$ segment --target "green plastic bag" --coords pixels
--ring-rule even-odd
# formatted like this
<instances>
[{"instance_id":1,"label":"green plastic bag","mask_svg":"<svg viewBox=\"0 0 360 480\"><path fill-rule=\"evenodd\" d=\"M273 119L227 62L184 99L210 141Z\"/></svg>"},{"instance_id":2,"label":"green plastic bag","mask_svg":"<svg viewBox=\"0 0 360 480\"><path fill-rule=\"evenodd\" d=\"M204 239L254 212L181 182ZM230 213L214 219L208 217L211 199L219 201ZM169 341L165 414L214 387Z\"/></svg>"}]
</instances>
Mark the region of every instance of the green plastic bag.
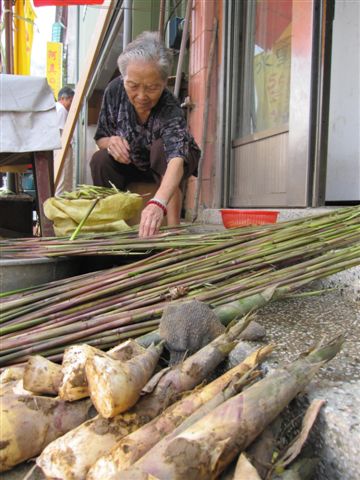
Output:
<instances>
[{"instance_id":1,"label":"green plastic bag","mask_svg":"<svg viewBox=\"0 0 360 480\"><path fill-rule=\"evenodd\" d=\"M128 192L120 192L100 199L82 228L80 232L101 232L124 231L131 229L125 221L137 215L143 205L143 199L140 195ZM83 199L85 198L72 199L56 197L51 197L44 202L44 212L47 218L53 222L54 230L56 236L66 236L71 234L77 227L86 214L93 203L95 199Z\"/></svg>"}]
</instances>

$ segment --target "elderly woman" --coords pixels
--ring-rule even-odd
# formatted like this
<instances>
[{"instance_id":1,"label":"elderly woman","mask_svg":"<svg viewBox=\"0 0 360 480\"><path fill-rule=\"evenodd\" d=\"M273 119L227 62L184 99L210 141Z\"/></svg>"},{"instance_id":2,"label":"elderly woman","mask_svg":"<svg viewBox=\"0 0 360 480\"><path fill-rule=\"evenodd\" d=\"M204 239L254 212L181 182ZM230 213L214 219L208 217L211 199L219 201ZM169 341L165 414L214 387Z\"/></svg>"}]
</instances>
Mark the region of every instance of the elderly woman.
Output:
<instances>
[{"instance_id":1,"label":"elderly woman","mask_svg":"<svg viewBox=\"0 0 360 480\"><path fill-rule=\"evenodd\" d=\"M157 32L144 32L128 45L119 57L118 64L121 75L112 81L106 89L100 114L95 139L100 150L93 155L90 164L94 185L109 186L109 180L123 191L131 181L155 181L158 187L154 198L148 201L142 212L138 236L150 236L157 233L166 214L168 226L179 224L183 189L186 179L196 172L200 151L193 138L187 129L185 118L177 100L166 87L171 68L172 54L159 39Z\"/></svg>"}]
</instances>

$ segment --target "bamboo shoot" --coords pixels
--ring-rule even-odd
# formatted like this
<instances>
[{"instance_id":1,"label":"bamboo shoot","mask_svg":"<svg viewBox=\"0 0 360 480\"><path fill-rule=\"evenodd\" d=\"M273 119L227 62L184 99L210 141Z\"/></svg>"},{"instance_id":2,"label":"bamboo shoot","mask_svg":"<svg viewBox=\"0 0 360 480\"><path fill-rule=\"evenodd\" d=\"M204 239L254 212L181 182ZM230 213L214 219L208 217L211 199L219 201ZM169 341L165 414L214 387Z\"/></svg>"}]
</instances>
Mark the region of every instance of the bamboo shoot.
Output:
<instances>
[{"instance_id":1,"label":"bamboo shoot","mask_svg":"<svg viewBox=\"0 0 360 480\"><path fill-rule=\"evenodd\" d=\"M62 371L61 366L46 359L46 358L39 355L35 355L29 359L25 367L23 380L25 389L40 395L43 394L58 395L59 386L62 380Z\"/></svg>"},{"instance_id":2,"label":"bamboo shoot","mask_svg":"<svg viewBox=\"0 0 360 480\"><path fill-rule=\"evenodd\" d=\"M182 363L164 371L157 383L151 386L152 390L137 402L135 406L127 412L118 415L111 419L104 419L101 415L90 420L48 445L37 459L37 463L43 471L47 477L60 478L64 480L80 480L85 478L90 467L101 457L109 453L112 447L124 437L142 426L161 413L165 408L178 399L179 394L193 388L202 382L227 355L235 345L235 340L252 319L246 318L236 324L228 331L218 337L209 344L188 358ZM74 461L68 463L69 454Z\"/></svg>"},{"instance_id":3,"label":"bamboo shoot","mask_svg":"<svg viewBox=\"0 0 360 480\"><path fill-rule=\"evenodd\" d=\"M153 373L163 349L162 343L157 346L150 346L144 353L133 358L125 362L121 360L115 360L108 355L100 351L96 352L86 360L85 370L91 398L97 411L105 418L110 418L129 409L138 401L142 389Z\"/></svg>"},{"instance_id":4,"label":"bamboo shoot","mask_svg":"<svg viewBox=\"0 0 360 480\"><path fill-rule=\"evenodd\" d=\"M103 353L99 350L86 344L81 344L69 347L65 350L62 365L63 378L59 388L59 395L63 400L74 401L89 396L89 391L85 371L85 365L87 360L97 353ZM133 340L129 340L113 348L107 352L109 356L115 359L126 361L145 351L145 349L139 345Z\"/></svg>"},{"instance_id":5,"label":"bamboo shoot","mask_svg":"<svg viewBox=\"0 0 360 480\"><path fill-rule=\"evenodd\" d=\"M47 397L24 395L5 395L1 397L0 407L1 429L0 456L0 471L8 470L19 463L36 456L42 451L44 447L57 438L82 423L88 418L91 407L91 401L87 400L70 404L58 399Z\"/></svg>"},{"instance_id":6,"label":"bamboo shoot","mask_svg":"<svg viewBox=\"0 0 360 480\"><path fill-rule=\"evenodd\" d=\"M189 480L209 480L217 478L227 465L256 438L269 423L274 420L295 396L306 386L321 367L338 353L343 342L338 338L326 345L315 349L306 356L300 358L288 366L279 369L236 396L228 400L189 428L168 442L166 448L161 452L157 451L156 446L137 462L133 466L133 470L153 475L161 480L176 480L185 478ZM131 467L127 472L131 473Z\"/></svg>"},{"instance_id":7,"label":"bamboo shoot","mask_svg":"<svg viewBox=\"0 0 360 480\"><path fill-rule=\"evenodd\" d=\"M264 358L270 354L272 350L272 346L267 346L257 350L248 356L242 363L225 373L223 375L201 389L187 396L168 408L160 415L153 420L134 432L127 436L116 445L107 456L101 457L90 470L87 480L95 480L99 478L104 480L110 478L120 475L120 471L130 466L140 458L164 437L170 433L181 424L192 414L222 391L231 380L237 376L241 376L260 363Z\"/></svg>"}]
</instances>

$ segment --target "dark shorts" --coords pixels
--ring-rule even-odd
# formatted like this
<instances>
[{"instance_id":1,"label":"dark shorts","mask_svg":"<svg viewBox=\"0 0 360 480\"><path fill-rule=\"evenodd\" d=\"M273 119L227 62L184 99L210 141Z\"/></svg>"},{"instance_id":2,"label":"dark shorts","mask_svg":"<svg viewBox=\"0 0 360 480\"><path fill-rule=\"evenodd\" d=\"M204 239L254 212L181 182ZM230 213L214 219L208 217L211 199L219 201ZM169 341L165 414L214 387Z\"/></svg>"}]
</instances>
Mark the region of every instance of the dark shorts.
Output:
<instances>
[{"instance_id":1,"label":"dark shorts","mask_svg":"<svg viewBox=\"0 0 360 480\"><path fill-rule=\"evenodd\" d=\"M149 170L140 170L133 164L122 164L114 160L105 148L96 152L92 157L90 163L91 173L94 185L101 186L110 187L110 180L119 190L126 190L128 184L134 182L144 182L155 183L160 186L161 179L165 173L167 166L166 158L162 140L157 140L152 145L150 149ZM184 162L184 175L180 185L180 189L184 190L185 183L188 177L197 174L197 169L199 157L198 151L190 152L189 158Z\"/></svg>"}]
</instances>

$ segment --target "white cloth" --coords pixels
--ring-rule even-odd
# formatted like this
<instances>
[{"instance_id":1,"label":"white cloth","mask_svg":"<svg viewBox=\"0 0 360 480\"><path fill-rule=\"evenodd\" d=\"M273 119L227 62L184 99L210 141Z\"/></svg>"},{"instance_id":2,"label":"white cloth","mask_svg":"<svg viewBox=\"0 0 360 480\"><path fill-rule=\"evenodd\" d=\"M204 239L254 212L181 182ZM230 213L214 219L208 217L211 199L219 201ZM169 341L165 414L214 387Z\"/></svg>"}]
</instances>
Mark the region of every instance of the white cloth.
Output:
<instances>
[{"instance_id":1,"label":"white cloth","mask_svg":"<svg viewBox=\"0 0 360 480\"><path fill-rule=\"evenodd\" d=\"M58 196L64 192L73 190L73 169L72 148L70 144L64 160L63 167L59 179L55 194L55 196ZM61 134L63 132L68 114L68 110L59 102L55 103L58 120L59 129ZM54 159L56 162L56 157L60 155L61 150L54 150Z\"/></svg>"},{"instance_id":2,"label":"white cloth","mask_svg":"<svg viewBox=\"0 0 360 480\"><path fill-rule=\"evenodd\" d=\"M55 104L57 115L59 128L60 128L61 133L64 128L68 114L68 110L59 102L56 102Z\"/></svg>"},{"instance_id":3,"label":"white cloth","mask_svg":"<svg viewBox=\"0 0 360 480\"><path fill-rule=\"evenodd\" d=\"M61 146L59 131L57 127L57 118L53 94L45 78L20 75L0 74L0 152L12 152L17 153L53 150Z\"/></svg>"}]
</instances>

